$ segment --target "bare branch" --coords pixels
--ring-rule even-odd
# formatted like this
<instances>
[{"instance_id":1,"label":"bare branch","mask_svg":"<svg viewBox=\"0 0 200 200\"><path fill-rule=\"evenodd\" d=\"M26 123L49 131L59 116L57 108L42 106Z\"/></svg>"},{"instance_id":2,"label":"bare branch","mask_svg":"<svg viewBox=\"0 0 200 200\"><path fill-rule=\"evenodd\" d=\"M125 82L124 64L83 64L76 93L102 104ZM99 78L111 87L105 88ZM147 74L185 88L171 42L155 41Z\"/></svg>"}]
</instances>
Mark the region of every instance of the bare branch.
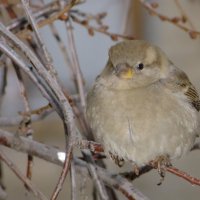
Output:
<instances>
[{"instance_id":1,"label":"bare branch","mask_svg":"<svg viewBox=\"0 0 200 200\"><path fill-rule=\"evenodd\" d=\"M48 17L53 13L58 12L59 9L58 4L56 1L52 1L54 2L51 2L47 4L46 4L41 8L36 10L33 14L35 18L35 19L39 19L45 16ZM27 23L27 21L25 17L23 16L21 17L19 17L19 18L12 21L11 22L11 23L7 26L8 30L14 31L24 28L24 27Z\"/></svg>"},{"instance_id":2,"label":"bare branch","mask_svg":"<svg viewBox=\"0 0 200 200\"><path fill-rule=\"evenodd\" d=\"M103 27L97 28L88 24L89 23L85 20L82 20L82 21L77 18L76 16L71 14L71 17L73 21L84 27L88 30L88 33L92 36L94 35L94 31L104 34L108 36L113 40L115 41L119 39L117 38L128 39L130 40L137 39L133 36L128 36L120 34L112 33L107 31L107 28Z\"/></svg>"},{"instance_id":3,"label":"bare branch","mask_svg":"<svg viewBox=\"0 0 200 200\"><path fill-rule=\"evenodd\" d=\"M41 37L36 23L35 24L35 20L31 13L29 6L29 2L26 0L21 0L21 1L23 5L23 7L26 13L27 18L32 27L34 34L35 32L36 39L38 46L39 49L42 50L42 54L44 55L45 60L45 64L46 68L50 70L52 75L55 75L56 73L52 63L52 58L51 58L49 53L46 47L43 42Z\"/></svg>"},{"instance_id":4,"label":"bare branch","mask_svg":"<svg viewBox=\"0 0 200 200\"><path fill-rule=\"evenodd\" d=\"M3 95L4 96L6 91L7 81L8 68L7 68L5 59L7 58L3 58L2 61L3 65L1 71L1 76L0 80L1 80L0 89L0 93L1 99Z\"/></svg>"},{"instance_id":5,"label":"bare branch","mask_svg":"<svg viewBox=\"0 0 200 200\"><path fill-rule=\"evenodd\" d=\"M108 200L109 198L105 187L104 184L102 184L101 176L98 175L96 170L95 163L92 158L90 151L86 150L82 150L82 152L88 164L88 170L91 175L96 186L98 190L98 194L99 194L102 200Z\"/></svg>"},{"instance_id":6,"label":"bare branch","mask_svg":"<svg viewBox=\"0 0 200 200\"><path fill-rule=\"evenodd\" d=\"M31 139L32 139L33 130L31 126L30 104L29 103L28 98L25 87L23 78L20 70L16 64L14 62L13 65L15 69L18 80L20 93L22 98L22 100L24 104L26 114L24 116L23 114L23 119L20 123L19 127L19 131L20 131L24 134ZM27 171L26 174L29 179L31 179L32 175L32 171L33 159L32 155L28 155L27 167Z\"/></svg>"},{"instance_id":7,"label":"bare branch","mask_svg":"<svg viewBox=\"0 0 200 200\"><path fill-rule=\"evenodd\" d=\"M50 24L54 22L54 21L58 19L62 20L64 19L65 21L68 17L68 15L67 15L70 10L75 4L79 3L79 0L70 0L70 1L66 3L67 4L63 7L64 8L52 16L38 23L38 27L40 28L48 24Z\"/></svg>"},{"instance_id":8,"label":"bare branch","mask_svg":"<svg viewBox=\"0 0 200 200\"><path fill-rule=\"evenodd\" d=\"M139 1L149 12L151 14L156 16L163 21L166 21L174 25L188 33L189 33L190 37L193 39L197 38L197 36L200 36L200 32L189 28L184 25L183 25L177 22L181 21L180 20L180 19L176 17L177 18L171 18L158 12L151 4L144 0L139 0Z\"/></svg>"},{"instance_id":9,"label":"bare branch","mask_svg":"<svg viewBox=\"0 0 200 200\"><path fill-rule=\"evenodd\" d=\"M77 197L77 193L76 189L77 191L76 176L76 169L73 161L71 164L70 172L71 178L71 200L77 200L78 199Z\"/></svg>"},{"instance_id":10,"label":"bare branch","mask_svg":"<svg viewBox=\"0 0 200 200\"><path fill-rule=\"evenodd\" d=\"M72 156L72 154L73 142L71 141L69 141L67 146L66 147L66 155L62 171L57 184L52 195L51 200L53 200L57 199L58 195L62 188L64 183L64 181L67 175L69 169Z\"/></svg>"},{"instance_id":11,"label":"bare branch","mask_svg":"<svg viewBox=\"0 0 200 200\"><path fill-rule=\"evenodd\" d=\"M6 131L4 131L0 129L0 144L18 151L31 154L40 158L58 165L62 166L64 164L58 158L58 154L62 151L58 149L57 148L40 143L29 139L24 137L16 137L15 134L12 134ZM127 181L127 180L123 178L119 175L113 175L109 174L106 170L100 167L95 165L94 167L98 169L96 171L98 175L107 185L114 187L120 191L129 199L144 200L148 200L148 198L146 197L132 185L133 184ZM74 164L82 168L84 168L83 167L87 169L89 164L84 161L77 158L74 158ZM88 173L85 169L84 174Z\"/></svg>"},{"instance_id":12,"label":"bare branch","mask_svg":"<svg viewBox=\"0 0 200 200\"><path fill-rule=\"evenodd\" d=\"M58 44L60 48L61 53L62 51L63 57L63 58L66 64L70 67L72 67L71 58L70 60L69 52L65 45L64 46L64 41L62 41L62 38L61 38L57 29L55 25L54 27L54 24L50 24L50 28L52 33Z\"/></svg>"},{"instance_id":13,"label":"bare branch","mask_svg":"<svg viewBox=\"0 0 200 200\"><path fill-rule=\"evenodd\" d=\"M55 104L52 97L51 99L48 94L43 87L40 83L40 82L31 72L33 67L31 66L33 65L27 65L20 56L13 51L5 42L5 41L0 38L0 50L3 52L9 57L19 66L23 69L25 73L29 74L29 76L32 80L38 87L43 95L45 96L52 105L56 105ZM1 29L1 25L0 23L0 27Z\"/></svg>"},{"instance_id":14,"label":"bare branch","mask_svg":"<svg viewBox=\"0 0 200 200\"><path fill-rule=\"evenodd\" d=\"M86 103L85 99L84 88L83 89L84 82L81 70L80 71L80 66L76 49L74 37L73 32L71 21L69 21L69 26L67 26L67 30L69 41L69 47L71 50L71 55L73 63L73 65L72 65L74 69L73 69L75 78L78 91L80 98L80 100L83 111L85 110Z\"/></svg>"},{"instance_id":15,"label":"bare branch","mask_svg":"<svg viewBox=\"0 0 200 200\"><path fill-rule=\"evenodd\" d=\"M186 12L181 4L179 0L174 0L175 3L177 7L180 11L182 16L182 21L183 23L188 22L188 23L193 30L195 30L195 28L192 22L188 16Z\"/></svg>"},{"instance_id":16,"label":"bare branch","mask_svg":"<svg viewBox=\"0 0 200 200\"><path fill-rule=\"evenodd\" d=\"M180 177L189 182L193 185L197 185L200 186L200 179L193 177L188 174L187 173L180 170L174 167L167 167L166 170L171 173L175 175Z\"/></svg>"},{"instance_id":17,"label":"bare branch","mask_svg":"<svg viewBox=\"0 0 200 200\"><path fill-rule=\"evenodd\" d=\"M4 117L0 117L0 127L9 127L18 125L22 120L24 118L21 116L15 116L17 117L10 118ZM49 110L44 111L40 114L33 114L31 120L32 122L39 121L43 119L49 115L54 111L53 109L49 109Z\"/></svg>"}]
</instances>

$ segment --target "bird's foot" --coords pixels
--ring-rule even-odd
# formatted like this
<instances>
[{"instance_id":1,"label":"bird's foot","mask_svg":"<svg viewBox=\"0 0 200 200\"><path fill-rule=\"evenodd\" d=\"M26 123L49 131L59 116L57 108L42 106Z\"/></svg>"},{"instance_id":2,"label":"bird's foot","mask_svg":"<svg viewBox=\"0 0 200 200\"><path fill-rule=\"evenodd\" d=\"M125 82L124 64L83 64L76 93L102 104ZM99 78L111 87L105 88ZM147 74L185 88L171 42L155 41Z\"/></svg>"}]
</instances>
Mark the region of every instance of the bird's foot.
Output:
<instances>
[{"instance_id":1,"label":"bird's foot","mask_svg":"<svg viewBox=\"0 0 200 200\"><path fill-rule=\"evenodd\" d=\"M133 171L137 177L138 175L139 177L140 169L136 164L133 164Z\"/></svg>"},{"instance_id":2,"label":"bird's foot","mask_svg":"<svg viewBox=\"0 0 200 200\"><path fill-rule=\"evenodd\" d=\"M120 167L122 167L123 166L125 161L123 161L125 160L117 155L112 154L114 153L109 152L110 156L117 166L118 165Z\"/></svg>"},{"instance_id":3,"label":"bird's foot","mask_svg":"<svg viewBox=\"0 0 200 200\"><path fill-rule=\"evenodd\" d=\"M172 165L170 160L169 156L165 155L166 156L158 156L155 160L151 161L150 165L151 163L151 167L152 166L157 169L159 174L161 178L158 184L156 185L161 185L164 180L166 172L166 167L168 167Z\"/></svg>"}]
</instances>

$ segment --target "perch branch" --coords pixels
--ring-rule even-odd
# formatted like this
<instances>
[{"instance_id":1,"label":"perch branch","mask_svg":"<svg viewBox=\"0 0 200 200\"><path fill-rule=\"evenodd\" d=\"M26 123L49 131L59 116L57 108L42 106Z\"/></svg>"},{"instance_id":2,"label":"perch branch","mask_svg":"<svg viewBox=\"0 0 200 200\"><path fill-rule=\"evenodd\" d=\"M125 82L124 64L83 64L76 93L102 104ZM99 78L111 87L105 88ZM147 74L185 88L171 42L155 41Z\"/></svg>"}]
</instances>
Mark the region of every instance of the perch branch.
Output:
<instances>
[{"instance_id":1,"label":"perch branch","mask_svg":"<svg viewBox=\"0 0 200 200\"><path fill-rule=\"evenodd\" d=\"M174 167L167 167L166 170L171 173L175 175L180 177L189 182L193 185L197 185L200 186L200 179L193 177L188 174L187 173L180 170Z\"/></svg>"},{"instance_id":2,"label":"perch branch","mask_svg":"<svg viewBox=\"0 0 200 200\"><path fill-rule=\"evenodd\" d=\"M182 178L194 185L200 185L200 179L193 177L187 174L187 173L180 170L174 167L168 166L170 167L166 167L166 170L169 172ZM81 140L83 141L77 141L76 145L80 147L81 148L88 148L92 151L98 153L99 153L103 152L103 148L101 144L91 141ZM141 168L140 170L140 174L138 175L133 175L136 173L132 174L128 173L127 174L125 173L122 175L132 180L149 171L154 168L156 167L152 165L148 165L146 166ZM192 149L193 150L199 149L200 144L198 142L197 145L196 143Z\"/></svg>"}]
</instances>

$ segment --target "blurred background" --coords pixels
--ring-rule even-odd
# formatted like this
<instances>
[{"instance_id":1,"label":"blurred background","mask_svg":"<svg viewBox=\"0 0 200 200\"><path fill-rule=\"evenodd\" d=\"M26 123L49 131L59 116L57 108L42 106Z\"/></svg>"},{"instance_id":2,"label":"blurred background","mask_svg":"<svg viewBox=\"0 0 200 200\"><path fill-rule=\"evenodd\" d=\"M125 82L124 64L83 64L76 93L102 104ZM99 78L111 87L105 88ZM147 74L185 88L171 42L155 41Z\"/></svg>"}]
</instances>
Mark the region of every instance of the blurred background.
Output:
<instances>
[{"instance_id":1,"label":"blurred background","mask_svg":"<svg viewBox=\"0 0 200 200\"><path fill-rule=\"evenodd\" d=\"M167 22L162 21L155 16L150 16L144 7L143 8L138 0L88 0L81 4L76 8L91 14L106 12L108 13L103 22L109 26L109 32L136 36L137 38L149 41L161 47L172 61L176 65L185 71L188 75L191 81L200 93L200 39L191 39L188 33ZM82 70L86 85L86 92L105 65L108 57L108 51L109 47L116 43L107 36L103 34L95 32L94 36L90 36L85 28L77 24L73 24L75 39L79 61ZM156 186L160 178L154 169L133 182L133 185L136 187L152 200L166 200L170 199L177 200L199 200L200 196L200 188L192 185L173 175L167 173L164 181L161 186ZM34 139L60 148L64 148L64 134L61 122L55 113L49 116L41 122L33 123L34 135ZM61 52L59 47L51 33L49 27L40 29L41 34L50 53L63 85L71 94L75 94L75 89L73 85L70 71ZM33 182L48 196L50 196L61 172L61 168L34 157L33 176ZM8 85L6 91L6 95L2 101L1 116L15 117L19 111L24 110L17 86L17 81L13 69L9 67L9 72ZM3 163L3 180L8 195L7 200L18 199L35 199L27 194L22 183ZM198 151L193 151L180 160L173 162L174 166L182 170L195 177L200 177L200 155ZM200 30L200 1L196 0L180 0L181 4L192 22L196 30ZM167 1L163 0L158 0L159 7L157 8L159 12L170 17L180 16L180 11L177 7L174 0ZM36 88L29 82L30 91L29 96L32 110L47 103ZM5 149L9 156L24 172L26 168L26 156L3 147L0 147ZM67 34L64 23L58 21L55 24L67 48L68 45ZM111 160L107 160L106 162L110 171L113 172L126 171L132 167L128 164L122 168L115 166ZM70 189L69 184L66 183L59 197L60 200L69 199ZM84 186L88 181L87 177L83 178L82 175L77 174L77 180L81 178L80 188ZM82 189L80 191L80 199L90 199L87 192ZM0 2L1 8L1 18L4 22L9 24L4 13L3 7ZM18 10L24 15L19 3ZM8 130L16 131L17 127ZM120 199L125 199L120 193ZM13 0L9 2L15 3L18 2ZM32 3L37 4L37 0ZM149 0L148 2L154 2Z\"/></svg>"}]
</instances>

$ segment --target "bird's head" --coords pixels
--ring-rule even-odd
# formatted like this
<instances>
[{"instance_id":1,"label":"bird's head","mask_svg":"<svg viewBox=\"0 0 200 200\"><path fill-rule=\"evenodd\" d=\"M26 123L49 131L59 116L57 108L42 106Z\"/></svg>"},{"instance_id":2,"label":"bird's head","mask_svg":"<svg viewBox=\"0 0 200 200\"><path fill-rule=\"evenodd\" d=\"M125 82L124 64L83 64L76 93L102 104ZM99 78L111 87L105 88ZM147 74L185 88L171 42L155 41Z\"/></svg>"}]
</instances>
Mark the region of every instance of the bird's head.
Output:
<instances>
[{"instance_id":1,"label":"bird's head","mask_svg":"<svg viewBox=\"0 0 200 200\"><path fill-rule=\"evenodd\" d=\"M102 74L104 76L110 79L110 86L114 89L128 89L147 86L155 82L164 77L168 74L169 70L170 63L166 56L161 49L153 45L152 45L145 41L139 40L133 40L131 41L124 41L117 44L111 47L109 51L109 59L106 67Z\"/></svg>"}]
</instances>

